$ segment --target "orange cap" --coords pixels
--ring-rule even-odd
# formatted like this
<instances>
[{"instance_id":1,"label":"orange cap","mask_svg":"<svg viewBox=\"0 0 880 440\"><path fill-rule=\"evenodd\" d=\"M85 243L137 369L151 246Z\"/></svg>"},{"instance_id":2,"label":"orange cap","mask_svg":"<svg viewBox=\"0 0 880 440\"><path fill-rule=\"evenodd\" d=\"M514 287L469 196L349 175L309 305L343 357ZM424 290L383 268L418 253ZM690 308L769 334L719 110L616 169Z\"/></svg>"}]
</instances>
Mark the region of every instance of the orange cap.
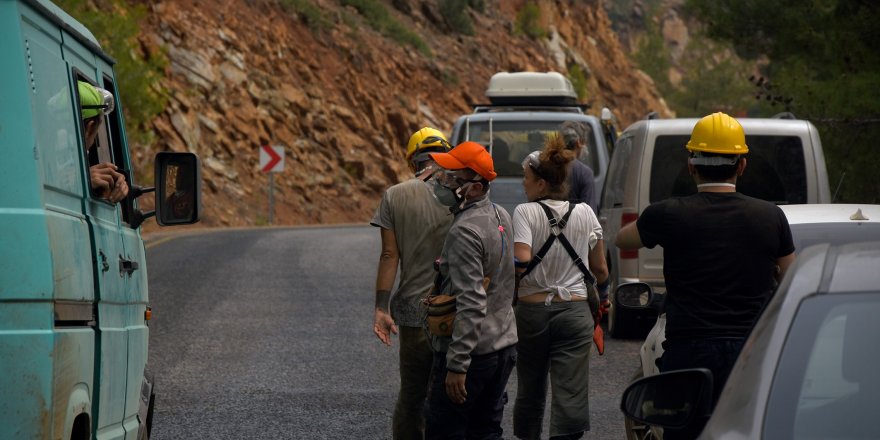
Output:
<instances>
[{"instance_id":1,"label":"orange cap","mask_svg":"<svg viewBox=\"0 0 880 440\"><path fill-rule=\"evenodd\" d=\"M446 169L453 170L468 168L474 171L488 181L492 181L497 175L494 169L493 159L487 150L479 143L468 141L460 144L447 153L430 153L431 157L437 164Z\"/></svg>"}]
</instances>

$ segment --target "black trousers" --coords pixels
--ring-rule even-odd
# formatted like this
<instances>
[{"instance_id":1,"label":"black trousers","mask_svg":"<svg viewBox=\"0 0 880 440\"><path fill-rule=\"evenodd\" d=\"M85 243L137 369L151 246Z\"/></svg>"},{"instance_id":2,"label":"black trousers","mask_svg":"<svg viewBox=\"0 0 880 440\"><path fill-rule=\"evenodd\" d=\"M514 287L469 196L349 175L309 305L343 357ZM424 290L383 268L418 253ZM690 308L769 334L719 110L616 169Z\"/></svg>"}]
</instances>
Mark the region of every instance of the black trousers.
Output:
<instances>
[{"instance_id":1,"label":"black trousers","mask_svg":"<svg viewBox=\"0 0 880 440\"><path fill-rule=\"evenodd\" d=\"M427 404L425 410L426 427L425 436L427 440L453 439L486 440L502 439L503 430L501 426L504 406L507 402L506 384L515 365L517 353L514 345L493 353L473 356L467 373L465 385L468 399L462 404L453 403L448 397L445 390L446 368L446 352L435 352Z\"/></svg>"},{"instance_id":2,"label":"black trousers","mask_svg":"<svg viewBox=\"0 0 880 440\"><path fill-rule=\"evenodd\" d=\"M667 340L663 342L664 351L660 370L663 372L691 368L708 368L713 374L713 409L744 343L745 338L704 338L702 339ZM705 420L696 426L681 430L665 429L664 434L664 440L685 440L697 438L705 425Z\"/></svg>"}]
</instances>

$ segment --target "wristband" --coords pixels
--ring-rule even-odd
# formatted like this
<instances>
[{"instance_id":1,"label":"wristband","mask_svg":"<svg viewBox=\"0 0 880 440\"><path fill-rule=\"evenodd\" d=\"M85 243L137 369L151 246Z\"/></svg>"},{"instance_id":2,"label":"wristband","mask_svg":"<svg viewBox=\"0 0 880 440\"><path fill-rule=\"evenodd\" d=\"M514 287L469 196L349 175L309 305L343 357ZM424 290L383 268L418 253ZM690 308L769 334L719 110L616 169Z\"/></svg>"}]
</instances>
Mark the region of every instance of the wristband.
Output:
<instances>
[{"instance_id":1,"label":"wristband","mask_svg":"<svg viewBox=\"0 0 880 440\"><path fill-rule=\"evenodd\" d=\"M529 261L525 261L525 262L518 260L515 256L514 259L514 266L515 268L524 269L528 267L529 263Z\"/></svg>"},{"instance_id":2,"label":"wristband","mask_svg":"<svg viewBox=\"0 0 880 440\"><path fill-rule=\"evenodd\" d=\"M600 301L607 301L609 297L609 287L610 283L607 278L603 283L597 285L597 290L599 294Z\"/></svg>"},{"instance_id":3,"label":"wristband","mask_svg":"<svg viewBox=\"0 0 880 440\"><path fill-rule=\"evenodd\" d=\"M388 306L390 299L391 294L390 290L377 290L375 300L375 308L384 312L388 314Z\"/></svg>"}]
</instances>

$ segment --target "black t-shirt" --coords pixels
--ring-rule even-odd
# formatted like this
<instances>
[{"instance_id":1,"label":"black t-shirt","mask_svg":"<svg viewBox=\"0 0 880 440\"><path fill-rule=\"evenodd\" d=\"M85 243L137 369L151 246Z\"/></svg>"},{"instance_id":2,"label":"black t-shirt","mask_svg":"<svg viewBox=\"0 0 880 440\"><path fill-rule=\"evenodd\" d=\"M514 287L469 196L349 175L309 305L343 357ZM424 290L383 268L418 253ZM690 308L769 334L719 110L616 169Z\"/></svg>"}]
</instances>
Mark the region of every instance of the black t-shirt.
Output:
<instances>
[{"instance_id":1,"label":"black t-shirt","mask_svg":"<svg viewBox=\"0 0 880 440\"><path fill-rule=\"evenodd\" d=\"M642 243L650 249L659 244L664 248L664 276L667 289L666 310L667 316L666 339L718 337L745 337L772 292L777 259L792 253L794 249L790 228L783 212L774 204L737 193L721 193L701 192L690 196L672 198L653 204L647 207L636 222Z\"/></svg>"}]
</instances>

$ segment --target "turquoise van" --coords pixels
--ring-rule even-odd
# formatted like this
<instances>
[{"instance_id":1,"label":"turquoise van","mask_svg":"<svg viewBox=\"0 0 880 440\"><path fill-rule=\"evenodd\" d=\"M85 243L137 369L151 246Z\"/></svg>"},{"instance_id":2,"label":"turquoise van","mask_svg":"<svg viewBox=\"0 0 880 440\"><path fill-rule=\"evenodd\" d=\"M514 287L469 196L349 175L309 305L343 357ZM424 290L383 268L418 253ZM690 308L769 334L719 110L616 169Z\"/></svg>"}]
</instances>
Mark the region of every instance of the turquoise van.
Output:
<instances>
[{"instance_id":1,"label":"turquoise van","mask_svg":"<svg viewBox=\"0 0 880 440\"><path fill-rule=\"evenodd\" d=\"M197 223L201 205L199 159L192 153L159 153L155 159L154 188L138 187L132 171L112 58L103 52L92 33L48 0L0 0L0 130L0 351L0 439L148 439L154 402L153 380L147 370L149 308L144 244L138 227L153 214L160 225ZM127 197L114 204L93 187L89 172L97 165L113 164L129 188ZM86 148L81 91L91 87L109 92L104 97L108 105L98 105L100 122L95 142ZM148 193L155 198L156 211L141 212L137 198Z\"/></svg>"}]
</instances>

